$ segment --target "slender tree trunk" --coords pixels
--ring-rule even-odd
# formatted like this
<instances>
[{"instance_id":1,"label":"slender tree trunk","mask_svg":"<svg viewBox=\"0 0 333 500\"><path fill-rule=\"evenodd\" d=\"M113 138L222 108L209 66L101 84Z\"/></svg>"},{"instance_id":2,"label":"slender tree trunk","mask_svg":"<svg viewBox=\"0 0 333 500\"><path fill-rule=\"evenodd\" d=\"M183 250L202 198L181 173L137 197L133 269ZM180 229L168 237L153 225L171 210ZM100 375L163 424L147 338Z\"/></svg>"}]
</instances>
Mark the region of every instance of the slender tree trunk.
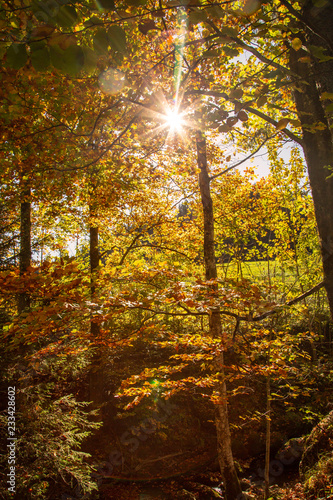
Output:
<instances>
[{"instance_id":1,"label":"slender tree trunk","mask_svg":"<svg viewBox=\"0 0 333 500\"><path fill-rule=\"evenodd\" d=\"M99 264L99 258L98 235L98 227L90 227L90 270L91 276L90 274L91 286L91 299L93 303L96 291L96 274ZM91 324L91 334L94 336L98 335L100 331L99 325L92 317Z\"/></svg>"},{"instance_id":2,"label":"slender tree trunk","mask_svg":"<svg viewBox=\"0 0 333 500\"><path fill-rule=\"evenodd\" d=\"M266 441L265 464L265 478L264 476L265 484L265 500L269 500L268 499L270 495L269 493L270 465L270 458L271 436L271 386L270 373L268 373L266 380L266 400L267 398L266 407ZM270 366L270 343L268 349L267 361L267 365ZM269 338L269 342L271 342L272 336L272 332L270 332Z\"/></svg>"},{"instance_id":3,"label":"slender tree trunk","mask_svg":"<svg viewBox=\"0 0 333 500\"><path fill-rule=\"evenodd\" d=\"M23 276L27 271L31 263L31 198L31 189L28 181L23 178L21 188L20 224L20 246L19 267L20 275ZM30 297L28 292L24 291L18 295L18 312L19 314L30 308Z\"/></svg>"},{"instance_id":4,"label":"slender tree trunk","mask_svg":"<svg viewBox=\"0 0 333 500\"><path fill-rule=\"evenodd\" d=\"M202 133L198 131L196 140L197 144L197 153L198 165L200 169L199 178L199 185L201 197L201 201L203 210L204 226L204 258L205 276L206 280L214 280L210 286L211 292L213 295L217 295L218 287L216 282L217 274L215 251L214 220L213 205L210 190L210 180L208 172L206 153L206 142ZM220 313L218 308L213 309L209 319L210 332L213 337L221 337L222 330L221 325Z\"/></svg>"},{"instance_id":5,"label":"slender tree trunk","mask_svg":"<svg viewBox=\"0 0 333 500\"><path fill-rule=\"evenodd\" d=\"M200 171L199 176L199 183L204 221L204 254L205 274L206 280L212 280L211 289L212 293L217 295L218 290L218 286L216 282L217 274L215 251L214 244L214 223L213 204L210 191L210 180L208 172L206 149L206 142L203 134L197 130L197 160ZM226 386L224 376L224 369L223 352L221 352L221 362L222 366L221 373L222 381L220 387L220 400L216 407L215 421L216 425L218 446L218 455L219 463L224 482L226 494L226 500L234 500L242 498L242 492L235 467L231 447L231 439L228 415ZM212 337L221 337L222 333L221 320L219 308L214 308L210 316L209 326Z\"/></svg>"},{"instance_id":6,"label":"slender tree trunk","mask_svg":"<svg viewBox=\"0 0 333 500\"><path fill-rule=\"evenodd\" d=\"M89 379L89 398L97 408L103 401L104 395L104 381L102 365L102 354L99 347L95 347L95 352L92 358ZM90 215L92 219L90 230L89 248L90 262L90 287L91 301L94 302L96 295L96 280L99 263L99 253L98 228L93 220L96 214L94 208L91 204L90 209ZM90 324L91 334L93 341L100 335L100 326L92 315ZM94 190L93 187L91 196L93 196Z\"/></svg>"}]
</instances>

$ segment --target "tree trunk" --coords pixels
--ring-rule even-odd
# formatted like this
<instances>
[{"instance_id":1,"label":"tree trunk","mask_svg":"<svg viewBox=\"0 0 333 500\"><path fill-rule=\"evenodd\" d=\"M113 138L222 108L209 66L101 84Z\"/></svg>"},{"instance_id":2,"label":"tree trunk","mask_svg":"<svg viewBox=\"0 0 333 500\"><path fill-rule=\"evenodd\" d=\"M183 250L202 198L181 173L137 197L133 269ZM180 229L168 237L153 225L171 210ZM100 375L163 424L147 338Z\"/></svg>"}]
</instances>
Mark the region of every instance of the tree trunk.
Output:
<instances>
[{"instance_id":1,"label":"tree trunk","mask_svg":"<svg viewBox=\"0 0 333 500\"><path fill-rule=\"evenodd\" d=\"M90 227L90 265L91 295L91 299L93 303L96 291L96 283L95 285L96 278L96 274L99 264L99 259L98 236L98 227ZM99 334L100 330L99 325L92 317L91 324L91 333L94 337Z\"/></svg>"},{"instance_id":2,"label":"tree trunk","mask_svg":"<svg viewBox=\"0 0 333 500\"><path fill-rule=\"evenodd\" d=\"M92 358L89 379L89 397L92 402L96 408L103 402L104 396L104 379L102 365L102 357L101 348L94 346L95 352ZM93 303L96 296L96 273L98 272L99 260L98 229L99 228L91 224L90 231L89 247L90 263L90 290L91 300ZM100 333L100 327L99 323L95 321L92 315L90 325L91 334L93 342L99 335ZM95 213L93 207L90 207L90 216L94 219Z\"/></svg>"},{"instance_id":3,"label":"tree trunk","mask_svg":"<svg viewBox=\"0 0 333 500\"><path fill-rule=\"evenodd\" d=\"M205 276L206 280L213 280L213 282L210 286L211 293L217 296L218 286L216 282L217 274L215 250L214 222L213 205L210 190L210 180L208 172L206 153L206 142L202 133L198 131L196 140L197 146L197 155L198 165L200 169L199 178L199 185L203 212L204 224L204 258ZM214 337L220 338L222 333L220 314L218 307L216 310L212 310L209 319L210 332L213 338Z\"/></svg>"},{"instance_id":4,"label":"tree trunk","mask_svg":"<svg viewBox=\"0 0 333 500\"><path fill-rule=\"evenodd\" d=\"M20 215L20 247L19 266L20 276L23 276L27 271L31 263L31 190L29 181L22 179ZM28 292L24 291L18 295L18 312L19 314L30 308L30 297Z\"/></svg>"},{"instance_id":5,"label":"tree trunk","mask_svg":"<svg viewBox=\"0 0 333 500\"><path fill-rule=\"evenodd\" d=\"M298 115L301 122L303 134L303 148L307 164L314 205L316 219L320 240L325 284L331 315L333 319L333 175L333 150L332 133L329 126L328 115L325 111L321 94L325 91L332 90L332 83L329 83L327 76L330 70L330 78L332 82L333 66L332 61L319 62L315 59L314 64L310 66L309 63L301 62L299 59L309 54L303 50L296 51L291 48L290 53L290 69L298 78L295 84L294 94ZM316 11L317 17L311 16L311 26L323 36L315 35L311 29L305 43L314 44L325 49L325 55L333 56L331 48L332 28L330 21L333 17L333 5L327 1L325 9ZM304 14L305 21L313 11L308 1Z\"/></svg>"},{"instance_id":6,"label":"tree trunk","mask_svg":"<svg viewBox=\"0 0 333 500\"><path fill-rule=\"evenodd\" d=\"M270 496L269 490L270 476L270 458L271 436L271 386L270 373L267 373L266 380L266 439L265 462L265 470L264 475L265 489L264 496L265 500L268 500ZM270 343L272 339L272 332L270 332L269 339L269 343L267 359L267 365L270 366Z\"/></svg>"},{"instance_id":7,"label":"tree trunk","mask_svg":"<svg viewBox=\"0 0 333 500\"><path fill-rule=\"evenodd\" d=\"M220 360L222 366L221 373L222 381L220 387L220 400L216 407L215 421L216 425L218 446L218 458L221 471L223 477L226 495L226 500L234 500L242 498L242 492L235 467L231 447L231 438L228 417L226 383L225 385L223 354L222 350ZM207 280L216 280L217 276L216 260L215 253L213 204L210 191L210 181L208 170L206 152L206 142L202 133L197 130L196 144L197 142L197 160L200 171L199 176L199 183L204 221L204 254L205 276ZM210 315L209 327L212 337L221 337L222 330L220 313L219 308L215 308ZM217 295L218 289L216 281L210 285L212 293Z\"/></svg>"}]
</instances>

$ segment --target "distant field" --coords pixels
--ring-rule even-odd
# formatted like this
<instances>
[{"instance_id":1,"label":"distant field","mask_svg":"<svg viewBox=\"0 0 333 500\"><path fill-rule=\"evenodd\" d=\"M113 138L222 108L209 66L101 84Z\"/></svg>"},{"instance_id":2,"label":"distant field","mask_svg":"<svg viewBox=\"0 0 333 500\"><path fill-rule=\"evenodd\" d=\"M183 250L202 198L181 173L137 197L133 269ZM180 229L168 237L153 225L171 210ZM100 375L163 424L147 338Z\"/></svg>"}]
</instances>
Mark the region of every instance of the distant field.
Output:
<instances>
[{"instance_id":1,"label":"distant field","mask_svg":"<svg viewBox=\"0 0 333 500\"><path fill-rule=\"evenodd\" d=\"M297 273L296 275L295 267L286 263L282 266L278 261L257 261L255 262L245 262L238 264L234 262L227 264L219 265L219 275L227 277L243 276L245 278L253 278L256 280L267 280L270 275L271 281L282 283L287 285L291 285L298 280Z\"/></svg>"}]
</instances>

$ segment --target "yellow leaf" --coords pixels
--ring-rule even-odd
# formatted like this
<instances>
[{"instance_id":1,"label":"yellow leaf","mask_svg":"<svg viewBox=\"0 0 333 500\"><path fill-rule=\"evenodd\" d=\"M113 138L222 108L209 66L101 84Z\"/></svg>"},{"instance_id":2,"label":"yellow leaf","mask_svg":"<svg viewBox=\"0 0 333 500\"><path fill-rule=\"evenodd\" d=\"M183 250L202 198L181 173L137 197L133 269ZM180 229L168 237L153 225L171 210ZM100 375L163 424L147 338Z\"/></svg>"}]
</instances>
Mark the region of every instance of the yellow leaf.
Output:
<instances>
[{"instance_id":1,"label":"yellow leaf","mask_svg":"<svg viewBox=\"0 0 333 500\"><path fill-rule=\"evenodd\" d=\"M300 58L299 59L298 61L302 63L309 63L311 62L311 58L309 56L305 56Z\"/></svg>"},{"instance_id":2,"label":"yellow leaf","mask_svg":"<svg viewBox=\"0 0 333 500\"><path fill-rule=\"evenodd\" d=\"M262 95L257 101L257 105L258 107L262 107L267 101L267 97L264 95Z\"/></svg>"},{"instance_id":3,"label":"yellow leaf","mask_svg":"<svg viewBox=\"0 0 333 500\"><path fill-rule=\"evenodd\" d=\"M278 130L282 130L286 128L289 123L289 119L287 118L284 118L280 119L276 125L276 129Z\"/></svg>"},{"instance_id":4,"label":"yellow leaf","mask_svg":"<svg viewBox=\"0 0 333 500\"><path fill-rule=\"evenodd\" d=\"M302 41L298 38L296 38L292 40L291 44L294 50L297 51L302 47Z\"/></svg>"}]
</instances>

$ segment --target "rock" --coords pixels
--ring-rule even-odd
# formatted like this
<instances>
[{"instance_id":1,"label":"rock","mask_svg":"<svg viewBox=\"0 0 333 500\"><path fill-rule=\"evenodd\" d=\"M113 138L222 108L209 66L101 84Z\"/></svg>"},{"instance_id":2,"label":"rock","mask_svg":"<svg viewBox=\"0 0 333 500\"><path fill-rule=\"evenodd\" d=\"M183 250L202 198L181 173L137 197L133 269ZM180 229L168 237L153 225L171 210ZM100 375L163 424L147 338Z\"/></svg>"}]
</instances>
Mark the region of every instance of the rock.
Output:
<instances>
[{"instance_id":1,"label":"rock","mask_svg":"<svg viewBox=\"0 0 333 500\"><path fill-rule=\"evenodd\" d=\"M301 480L304 480L307 472L316 465L319 459L319 455L321 455L325 452L332 452L333 426L333 409L327 416L316 425L305 441L304 445L304 449L299 468Z\"/></svg>"},{"instance_id":2,"label":"rock","mask_svg":"<svg viewBox=\"0 0 333 500\"><path fill-rule=\"evenodd\" d=\"M301 458L305 445L305 441L304 436L300 438L293 438L287 441L280 449L276 454L275 458L281 462L283 466L293 466L297 465Z\"/></svg>"},{"instance_id":3,"label":"rock","mask_svg":"<svg viewBox=\"0 0 333 500\"><path fill-rule=\"evenodd\" d=\"M300 477L304 484L304 492L307 500L314 500L320 498L331 498L333 479L333 409L312 431L305 442L305 449L300 464Z\"/></svg>"}]
</instances>

